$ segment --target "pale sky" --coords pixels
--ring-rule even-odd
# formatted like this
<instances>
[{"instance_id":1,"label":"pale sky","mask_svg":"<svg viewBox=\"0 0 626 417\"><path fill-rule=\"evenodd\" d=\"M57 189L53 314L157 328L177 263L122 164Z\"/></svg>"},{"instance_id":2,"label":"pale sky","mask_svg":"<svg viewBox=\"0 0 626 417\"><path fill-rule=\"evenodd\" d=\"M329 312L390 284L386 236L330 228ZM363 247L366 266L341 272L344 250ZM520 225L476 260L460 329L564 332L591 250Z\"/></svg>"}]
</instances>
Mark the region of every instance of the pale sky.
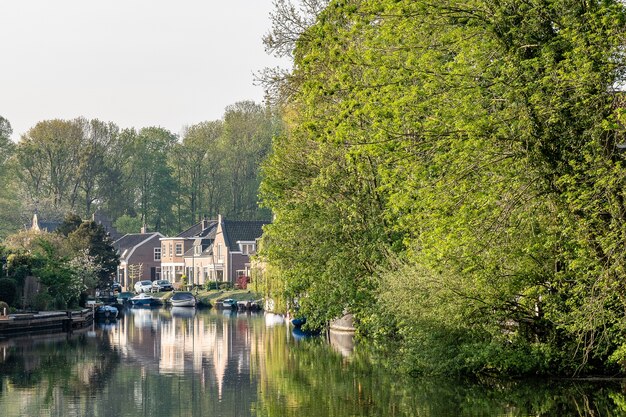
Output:
<instances>
[{"instance_id":1,"label":"pale sky","mask_svg":"<svg viewBox=\"0 0 626 417\"><path fill-rule=\"evenodd\" d=\"M226 106L242 100L263 101L263 88L253 85L254 74L266 66L289 65L265 53L261 38L270 28L269 12L273 9L271 0L1 0L0 8L0 115L8 119L14 129L13 140L17 139L39 121L56 118L71 119L81 116L113 122L123 128L130 127L161 126L179 134L183 126L221 118Z\"/></svg>"}]
</instances>

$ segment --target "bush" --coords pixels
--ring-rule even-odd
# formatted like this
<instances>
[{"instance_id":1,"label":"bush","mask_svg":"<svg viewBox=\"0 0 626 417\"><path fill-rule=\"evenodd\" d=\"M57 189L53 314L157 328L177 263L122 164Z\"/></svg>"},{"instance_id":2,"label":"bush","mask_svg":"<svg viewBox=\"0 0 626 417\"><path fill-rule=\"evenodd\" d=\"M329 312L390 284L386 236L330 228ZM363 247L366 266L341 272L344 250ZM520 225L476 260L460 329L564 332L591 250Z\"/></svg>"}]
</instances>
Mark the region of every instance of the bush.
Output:
<instances>
[{"instance_id":1,"label":"bush","mask_svg":"<svg viewBox=\"0 0 626 417\"><path fill-rule=\"evenodd\" d=\"M53 300L51 295L46 292L40 292L35 296L34 301L34 306L36 310L44 311L49 309L49 307L52 303Z\"/></svg>"},{"instance_id":2,"label":"bush","mask_svg":"<svg viewBox=\"0 0 626 417\"><path fill-rule=\"evenodd\" d=\"M17 286L16 282L12 279L8 278L0 278L0 301L3 301L10 305L14 303L17 292Z\"/></svg>"},{"instance_id":3,"label":"bush","mask_svg":"<svg viewBox=\"0 0 626 417\"><path fill-rule=\"evenodd\" d=\"M231 287L230 283L226 282L219 284L219 289L223 290L227 290L231 288Z\"/></svg>"},{"instance_id":4,"label":"bush","mask_svg":"<svg viewBox=\"0 0 626 417\"><path fill-rule=\"evenodd\" d=\"M211 281L205 283L205 290L218 290L219 288L219 283L217 282Z\"/></svg>"}]
</instances>

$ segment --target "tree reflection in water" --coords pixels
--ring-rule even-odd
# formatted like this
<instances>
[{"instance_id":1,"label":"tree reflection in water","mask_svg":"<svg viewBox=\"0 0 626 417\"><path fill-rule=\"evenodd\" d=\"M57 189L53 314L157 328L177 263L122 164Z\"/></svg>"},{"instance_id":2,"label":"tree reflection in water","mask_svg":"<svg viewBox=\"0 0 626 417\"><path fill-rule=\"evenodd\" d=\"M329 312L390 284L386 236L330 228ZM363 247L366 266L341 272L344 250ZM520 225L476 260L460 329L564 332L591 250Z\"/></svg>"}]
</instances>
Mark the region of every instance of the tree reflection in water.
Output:
<instances>
[{"instance_id":1,"label":"tree reflection in water","mask_svg":"<svg viewBox=\"0 0 626 417\"><path fill-rule=\"evenodd\" d=\"M262 315L234 314L212 311L148 309L126 311L125 317L116 323L95 328L92 332L15 339L0 341L0 416L7 416L253 416L337 416L360 415L385 416L484 416L626 415L625 385L621 381L587 382L575 381L484 381L464 382L411 377L397 374L371 364L370 356L358 348L353 351L343 341L339 350L332 349L323 338L307 338L296 340L282 321L266 320Z\"/></svg>"}]
</instances>

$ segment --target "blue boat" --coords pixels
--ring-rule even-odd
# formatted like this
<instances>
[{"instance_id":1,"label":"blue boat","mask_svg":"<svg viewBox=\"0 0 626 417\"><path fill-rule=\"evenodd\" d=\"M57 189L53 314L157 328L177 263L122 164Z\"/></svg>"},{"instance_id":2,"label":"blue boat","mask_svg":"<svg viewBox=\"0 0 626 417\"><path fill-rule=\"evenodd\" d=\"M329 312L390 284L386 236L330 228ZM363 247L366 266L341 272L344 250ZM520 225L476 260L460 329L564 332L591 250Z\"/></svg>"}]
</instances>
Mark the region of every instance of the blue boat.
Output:
<instances>
[{"instance_id":1,"label":"blue boat","mask_svg":"<svg viewBox=\"0 0 626 417\"><path fill-rule=\"evenodd\" d=\"M118 313L118 309L116 307L107 305L103 305L96 308L95 311L96 318L103 319L112 319L117 318Z\"/></svg>"},{"instance_id":2,"label":"blue boat","mask_svg":"<svg viewBox=\"0 0 626 417\"><path fill-rule=\"evenodd\" d=\"M306 317L299 317L292 319L291 322L294 327L298 329L303 325L306 323Z\"/></svg>"}]
</instances>

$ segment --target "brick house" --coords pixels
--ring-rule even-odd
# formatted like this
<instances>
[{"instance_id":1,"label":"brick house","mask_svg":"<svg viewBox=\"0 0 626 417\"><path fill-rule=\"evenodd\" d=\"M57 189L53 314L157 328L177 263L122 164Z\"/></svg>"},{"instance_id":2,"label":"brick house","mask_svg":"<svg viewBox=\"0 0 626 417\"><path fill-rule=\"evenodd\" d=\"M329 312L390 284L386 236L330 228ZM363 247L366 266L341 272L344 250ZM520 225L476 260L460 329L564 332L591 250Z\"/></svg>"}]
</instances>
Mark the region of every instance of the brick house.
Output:
<instances>
[{"instance_id":1,"label":"brick house","mask_svg":"<svg viewBox=\"0 0 626 417\"><path fill-rule=\"evenodd\" d=\"M266 221L237 221L223 219L220 214L217 221L213 220L208 221L213 226L204 237L197 237L191 241L191 245L184 254L184 266L190 282L197 285L203 285L207 282L226 282L235 284L240 276L250 277L250 256L256 252L257 239L261 236L263 225L270 223Z\"/></svg>"},{"instance_id":2,"label":"brick house","mask_svg":"<svg viewBox=\"0 0 626 417\"><path fill-rule=\"evenodd\" d=\"M198 284L193 275L192 270L186 269L185 256L192 249L196 243L202 247L204 241L207 246L212 239L211 237L215 232L216 222L208 219L203 219L202 221L192 226L175 237L164 237L160 238L162 256L161 260L162 278L168 280L178 287L182 284L182 275L186 274L188 278L188 284Z\"/></svg>"},{"instance_id":3,"label":"brick house","mask_svg":"<svg viewBox=\"0 0 626 417\"><path fill-rule=\"evenodd\" d=\"M141 233L131 234L126 234L114 242L113 245L120 255L120 265L117 272L117 281L120 282L125 290L133 290L134 283L140 280L152 280L161 279L161 244L160 239L163 235L157 232L146 233L144 228Z\"/></svg>"}]
</instances>

